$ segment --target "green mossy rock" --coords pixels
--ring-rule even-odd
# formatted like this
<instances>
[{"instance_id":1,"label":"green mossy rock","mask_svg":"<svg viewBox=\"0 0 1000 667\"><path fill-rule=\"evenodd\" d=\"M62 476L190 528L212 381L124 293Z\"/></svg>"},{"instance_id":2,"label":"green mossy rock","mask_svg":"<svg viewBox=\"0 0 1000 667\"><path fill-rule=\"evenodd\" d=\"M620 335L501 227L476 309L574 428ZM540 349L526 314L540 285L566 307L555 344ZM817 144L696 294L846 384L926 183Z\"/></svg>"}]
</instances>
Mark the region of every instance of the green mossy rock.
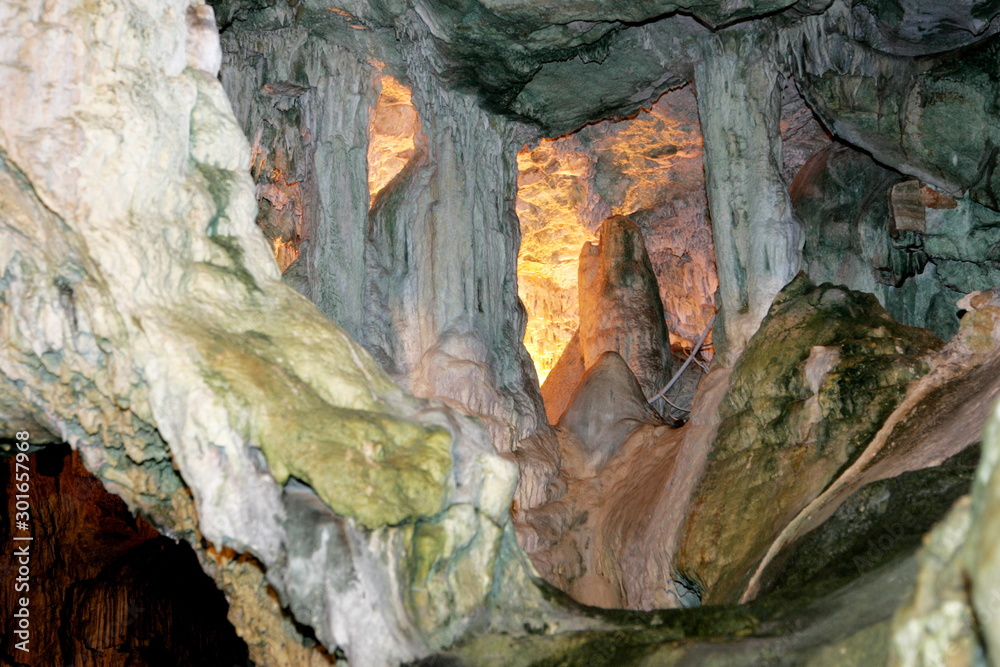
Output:
<instances>
[{"instance_id":1,"label":"green mossy rock","mask_svg":"<svg viewBox=\"0 0 1000 667\"><path fill-rule=\"evenodd\" d=\"M929 531L946 516L958 498L970 491L981 448L973 446L955 455L939 466L909 472L869 484L850 496L829 519L808 534L781 559L767 569L780 571L772 585L764 584L782 597L819 596L918 548Z\"/></svg>"},{"instance_id":2,"label":"green mossy rock","mask_svg":"<svg viewBox=\"0 0 1000 667\"><path fill-rule=\"evenodd\" d=\"M311 486L332 510L371 529L436 515L444 508L452 468L451 435L443 428L423 425L391 414L386 405L381 412L373 401L344 395L344 405L335 406L318 393L314 387L286 367L270 363L267 358L279 352L267 336L253 331L241 336L241 345L220 345L207 340L206 351L213 365L202 370L208 385L244 419L243 429L251 443L263 451L273 476L281 484L293 476ZM276 402L274 397L294 397L294 400Z\"/></svg>"},{"instance_id":3,"label":"green mossy rock","mask_svg":"<svg viewBox=\"0 0 1000 667\"><path fill-rule=\"evenodd\" d=\"M905 394L907 386L929 370L922 357L942 344L927 331L895 323L872 296L829 284L814 286L802 273L779 294L761 326L734 367L730 387L720 409L722 419L708 468L694 499L676 564L679 572L702 587L705 603L737 602L758 563L777 534L797 512L820 493L860 453Z\"/></svg>"}]
</instances>

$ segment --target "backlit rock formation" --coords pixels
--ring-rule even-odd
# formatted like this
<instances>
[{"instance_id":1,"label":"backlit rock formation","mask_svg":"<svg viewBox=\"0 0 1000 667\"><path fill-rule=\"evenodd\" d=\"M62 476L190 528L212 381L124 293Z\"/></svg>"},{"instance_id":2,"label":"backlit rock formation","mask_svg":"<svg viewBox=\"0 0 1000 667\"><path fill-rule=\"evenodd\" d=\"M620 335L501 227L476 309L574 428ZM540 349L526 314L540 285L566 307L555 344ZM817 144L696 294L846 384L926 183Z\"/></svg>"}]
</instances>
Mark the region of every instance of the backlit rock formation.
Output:
<instances>
[{"instance_id":1,"label":"backlit rock formation","mask_svg":"<svg viewBox=\"0 0 1000 667\"><path fill-rule=\"evenodd\" d=\"M600 664L876 664L1000 663L997 400L1000 395L998 68L1000 9L990 2L650 0L646 2L295 0L11 0L0 6L0 451L16 496L31 495L31 518L0 521L2 537L32 537L31 602L37 651L25 656L13 642L16 617L5 608L0 661L13 664L141 662L155 638L169 638L176 662L241 660L269 666ZM670 351L688 350L714 316L709 349L689 364L687 424L673 429L645 403L678 366ZM222 592L204 606L158 584L192 580L161 545L172 538ZM526 307L556 327L528 335L566 405L545 404L525 345ZM83 522L104 525L89 562L58 564L59 553L80 558ZM48 475L42 447L71 447L67 476ZM157 610L131 620L129 600L149 601ZM205 613L197 628L169 619ZM28 460L32 480L11 478ZM122 501L92 495L98 483ZM518 257L533 273L518 283Z\"/></svg>"},{"instance_id":2,"label":"backlit rock formation","mask_svg":"<svg viewBox=\"0 0 1000 667\"><path fill-rule=\"evenodd\" d=\"M632 118L591 124L566 137L541 141L538 147L520 152L517 209L523 235L518 267L519 293L529 314L524 344L532 355L542 384L578 326L577 262L582 244L594 240L600 223L611 213L629 216L639 225L656 275L660 278L660 296L672 342L693 341L703 331L714 312L713 299L717 285L714 253L704 185L701 141L696 102L690 86L665 93L651 107Z\"/></svg>"}]
</instances>

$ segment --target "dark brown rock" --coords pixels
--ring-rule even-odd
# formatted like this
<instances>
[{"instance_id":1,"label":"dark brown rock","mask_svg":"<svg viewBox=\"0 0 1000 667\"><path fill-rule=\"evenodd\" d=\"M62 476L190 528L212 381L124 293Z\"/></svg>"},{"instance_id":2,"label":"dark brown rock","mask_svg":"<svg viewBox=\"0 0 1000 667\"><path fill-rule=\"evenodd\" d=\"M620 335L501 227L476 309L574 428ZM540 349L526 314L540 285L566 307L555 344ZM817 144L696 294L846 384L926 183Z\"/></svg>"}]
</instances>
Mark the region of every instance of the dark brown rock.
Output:
<instances>
[{"instance_id":1,"label":"dark brown rock","mask_svg":"<svg viewBox=\"0 0 1000 667\"><path fill-rule=\"evenodd\" d=\"M11 576L0 589L0 608L4 614L0 636L0 662L9 665L78 665L82 667L110 667L157 664L210 665L247 664L248 650L226 619L228 605L223 595L201 570L194 552L185 544L161 537L143 517L133 517L122 500L106 491L99 480L85 469L79 455L63 446L51 446L29 456L30 559L27 591L16 591ZM6 488L8 511L0 522L0 539L4 544L21 546L11 536L25 534L14 525L15 461L11 458L0 465L0 483ZM13 615L18 597L30 600L30 653L16 650ZM0 554L0 571L13 574L19 565L10 548Z\"/></svg>"}]
</instances>

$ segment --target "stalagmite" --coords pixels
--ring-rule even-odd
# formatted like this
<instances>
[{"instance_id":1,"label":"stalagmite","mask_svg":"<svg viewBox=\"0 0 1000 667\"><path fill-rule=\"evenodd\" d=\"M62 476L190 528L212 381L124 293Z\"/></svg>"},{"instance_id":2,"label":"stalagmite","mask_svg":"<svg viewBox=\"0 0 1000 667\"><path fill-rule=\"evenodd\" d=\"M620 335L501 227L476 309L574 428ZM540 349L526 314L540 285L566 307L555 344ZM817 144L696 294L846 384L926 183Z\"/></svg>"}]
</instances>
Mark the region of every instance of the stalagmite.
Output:
<instances>
[{"instance_id":1,"label":"stalagmite","mask_svg":"<svg viewBox=\"0 0 1000 667\"><path fill-rule=\"evenodd\" d=\"M673 366L658 287L641 235L636 225L625 217L617 216L602 222L599 244L589 244L582 250L580 265L580 348L585 368L592 368L606 351L614 351L621 355L635 375L644 394L650 398L670 376Z\"/></svg>"},{"instance_id":2,"label":"stalagmite","mask_svg":"<svg viewBox=\"0 0 1000 667\"><path fill-rule=\"evenodd\" d=\"M659 664L934 664L952 659L996 664L1000 655L997 398L1000 394L1000 209L996 91L1000 14L995 2L788 0L511 1L251 0L9 0L0 4L0 449L12 519L0 520L0 543L31 543L32 567L8 549L2 561L32 582L28 604L4 580L0 600L31 613L37 663L137 662L158 641L192 665L200 642L216 642L202 658L278 667ZM138 619L129 600L150 601L154 575L189 593L150 545L170 542L220 590L202 609L210 636L172 618L190 608L191 597L164 595ZM670 426L647 403L717 310L717 354L692 359L687 424ZM0 663L25 663L10 640L29 622L5 609L0 618ZM97 540L119 541L82 563L79 522L119 524ZM557 333L535 326L527 340L543 356L537 374L522 342L527 309L552 319ZM73 475L51 473L51 456L69 446ZM518 299L518 247L534 273ZM121 498L109 514L98 484Z\"/></svg>"}]
</instances>

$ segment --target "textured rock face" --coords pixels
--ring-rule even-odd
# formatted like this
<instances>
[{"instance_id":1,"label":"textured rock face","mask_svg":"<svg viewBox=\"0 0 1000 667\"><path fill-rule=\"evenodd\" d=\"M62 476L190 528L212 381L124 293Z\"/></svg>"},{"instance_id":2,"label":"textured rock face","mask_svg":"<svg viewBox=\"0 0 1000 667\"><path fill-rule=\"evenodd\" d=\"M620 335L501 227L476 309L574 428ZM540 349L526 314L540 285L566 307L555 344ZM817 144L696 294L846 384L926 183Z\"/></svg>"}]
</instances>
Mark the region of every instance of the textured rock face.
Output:
<instances>
[{"instance_id":1,"label":"textured rock face","mask_svg":"<svg viewBox=\"0 0 1000 667\"><path fill-rule=\"evenodd\" d=\"M635 375L644 394L649 398L666 382L672 369L672 362L657 282L638 227L625 217L609 217L601 226L599 244L584 246L580 263L580 349L585 368L592 368L606 351L614 351L621 355Z\"/></svg>"},{"instance_id":2,"label":"textured rock face","mask_svg":"<svg viewBox=\"0 0 1000 667\"><path fill-rule=\"evenodd\" d=\"M752 569L784 526L829 484L840 470L853 461L902 398L908 384L928 370L920 357L941 344L923 330L904 327L893 321L872 297L827 284L816 288L802 275L779 295L761 327L734 368L726 398L720 410L721 421L710 464L694 498L677 561L678 570L704 587L706 602L738 601L748 583ZM748 523L756 528L748 535Z\"/></svg>"},{"instance_id":3,"label":"textured rock face","mask_svg":"<svg viewBox=\"0 0 1000 667\"><path fill-rule=\"evenodd\" d=\"M983 450L971 495L958 501L945 520L926 536L917 586L906 606L896 613L893 625L893 645L888 665L959 664L995 660L1000 632L997 591L997 530L995 510L1000 416L990 400L980 410L990 416L985 431L977 431L975 437L983 437ZM985 305L971 314L977 321L972 325L964 322L958 338L966 334L968 346L987 358L986 364L996 363L997 317L1000 313L994 305Z\"/></svg>"},{"instance_id":4,"label":"textured rock face","mask_svg":"<svg viewBox=\"0 0 1000 667\"><path fill-rule=\"evenodd\" d=\"M2 69L3 80L14 89L49 93L4 97L0 125L0 197L5 212L0 240L2 342L0 404L20 406L6 426L30 419L72 445L105 485L150 518L158 530L189 540L237 607L229 614L251 640L251 659L264 664L310 664L308 644L282 614L282 605L308 624L330 651L339 646L355 665L380 665L412 659L466 631L474 623L486 628L503 616L489 613L492 599L501 606L537 603L507 519L516 474L511 464L499 459L481 425L448 409L405 396L358 344L280 281L271 251L255 225L249 147L213 74L190 66L188 55L205 46L187 34L185 1L99 16L68 0L38 8L22 3L3 6L0 43L31 66ZM335 468L350 461L371 474L356 495L342 494ZM358 180L360 205L366 202L365 150L352 148L359 161ZM412 471L409 479L380 476L395 465ZM264 602L268 582L282 604ZM249 552L257 558L234 563L235 551ZM315 490L289 479L288 475L309 479ZM321 524L330 538L312 539Z\"/></svg>"},{"instance_id":5,"label":"textured rock face","mask_svg":"<svg viewBox=\"0 0 1000 667\"><path fill-rule=\"evenodd\" d=\"M716 276L714 250L705 194L702 141L696 101L692 88L688 86L665 94L649 111L628 122L596 124L580 130L600 153L596 174L599 191L614 213L628 216L640 227L660 289L660 296L673 342L692 341L703 331L714 311L714 297L718 284Z\"/></svg>"},{"instance_id":6,"label":"textured rock face","mask_svg":"<svg viewBox=\"0 0 1000 667\"><path fill-rule=\"evenodd\" d=\"M744 599L752 598L781 565L774 566L785 549L827 519L849 498L867 485L942 464L978 442L1000 392L996 374L1000 358L997 353L999 311L989 297L978 299L974 311L965 317L957 335L938 352L923 359L931 370L908 389L905 397L893 411L853 464L848 467L783 529L755 573Z\"/></svg>"},{"instance_id":7,"label":"textured rock face","mask_svg":"<svg viewBox=\"0 0 1000 667\"><path fill-rule=\"evenodd\" d=\"M830 281L875 294L894 317L905 324L930 328L940 337L947 340L958 330L959 299L967 292L984 289L1000 281L992 258L999 239L996 229L997 213L965 197L956 201L939 193L878 164L865 154L838 145L818 153L801 169L791 187L793 204L804 225L806 240L804 252L807 272L815 281Z\"/></svg>"},{"instance_id":8,"label":"textured rock face","mask_svg":"<svg viewBox=\"0 0 1000 667\"><path fill-rule=\"evenodd\" d=\"M657 281L637 225L624 216L611 216L600 225L600 242L585 245L579 260L579 325L542 388L548 418L553 424L563 415L572 394L583 381L584 373L594 367L606 352L614 352L621 356L638 381L641 394L652 400L671 376L673 365ZM662 409L663 400L657 400L657 409Z\"/></svg>"},{"instance_id":9,"label":"textured rock face","mask_svg":"<svg viewBox=\"0 0 1000 667\"><path fill-rule=\"evenodd\" d=\"M256 14L226 35L223 80L248 135L254 137L258 164L284 161L296 167L283 181L295 184L295 202L300 211L301 257L286 272L287 279L367 349L405 388L422 396L441 396L485 418L497 447L507 451L542 425L542 409L520 341L522 320L512 267L517 250L517 224L509 208L514 186L514 165L509 149L513 126L489 119L472 98L440 88L427 61L403 66L396 39L370 44L350 39L352 20L341 14L332 27L341 40L292 22L284 7ZM405 45L413 53L431 54L426 26L413 24ZM390 67L414 89L408 105L409 89L384 74ZM399 171L391 177L372 172L390 164ZM273 225L266 220L272 205L263 203L265 233ZM272 90L291 90L297 94L276 96ZM258 169L271 182L274 173ZM387 149L399 142L398 153Z\"/></svg>"},{"instance_id":10,"label":"textured rock face","mask_svg":"<svg viewBox=\"0 0 1000 667\"><path fill-rule=\"evenodd\" d=\"M886 282L896 287L922 270L907 263L906 248L898 249L892 244L888 222L891 216L888 192L902 178L899 174L876 163L868 156L841 145L833 145L812 157L797 174L790 188L793 205L803 223L805 239L804 252L805 270L813 281L847 285L852 289L876 294L884 304Z\"/></svg>"},{"instance_id":11,"label":"textured rock face","mask_svg":"<svg viewBox=\"0 0 1000 667\"><path fill-rule=\"evenodd\" d=\"M996 30L989 26L995 12L966 3L935 11L933 4L907 7L909 16L899 23L876 9L882 3L864 3L853 11L838 0L822 15L805 19L783 38L800 44L790 62L803 93L833 133L870 152L877 159L954 195L968 190L975 201L996 208L998 203L991 145L995 144L996 118L992 105L997 39L982 39ZM939 56L916 59L872 49L852 37L864 33L870 11L905 31L913 9L925 14L925 25L918 31L930 37L924 44L935 45L935 35L953 35L963 42L982 40L974 49L949 51ZM892 40L903 48L888 48L890 53L910 53L905 40ZM822 31L827 39L812 39Z\"/></svg>"},{"instance_id":12,"label":"textured rock face","mask_svg":"<svg viewBox=\"0 0 1000 667\"><path fill-rule=\"evenodd\" d=\"M642 109L647 109L665 93L691 81L698 40L708 34L705 26L689 16L674 13L652 22L634 26L577 24L580 28L589 27L592 34L608 31L593 45L579 49L573 57L543 63L515 94L498 101L503 109L508 103L514 112L539 124L547 137L564 135L598 119L631 117Z\"/></svg>"},{"instance_id":13,"label":"textured rock face","mask_svg":"<svg viewBox=\"0 0 1000 667\"><path fill-rule=\"evenodd\" d=\"M972 446L953 456L940 465L906 472L865 484L849 496L828 519L782 551L768 567L761 589L782 596L801 596L805 590L812 594L834 589L858 577L874 571L918 550L923 543L925 535L947 516L953 504L970 490L979 458L979 446Z\"/></svg>"},{"instance_id":14,"label":"textured rock face","mask_svg":"<svg viewBox=\"0 0 1000 667\"><path fill-rule=\"evenodd\" d=\"M990 4L981 0L960 0L956 2L933 1L892 3L881 0L866 0L851 7L859 40L881 51L900 55L915 56L931 54L957 48L989 36L997 31L998 23L992 13Z\"/></svg>"},{"instance_id":15,"label":"textured rock face","mask_svg":"<svg viewBox=\"0 0 1000 667\"><path fill-rule=\"evenodd\" d=\"M719 279L719 305L721 316L715 328L716 349L726 366L733 363L761 322L772 300L800 269L802 240L800 224L794 214L782 173L780 126L781 93L778 66L761 46L761 38L752 34L724 34L705 45L704 59L698 64L699 110L705 146L706 177Z\"/></svg>"},{"instance_id":16,"label":"textured rock face","mask_svg":"<svg viewBox=\"0 0 1000 667\"><path fill-rule=\"evenodd\" d=\"M921 567L914 591L906 605L896 612L893 620L891 652L886 664L911 666L929 664L974 664L983 659L980 642L976 635L975 613L968 597L963 545L967 538L970 526L970 504L968 496L958 501L946 519L928 534L921 555Z\"/></svg>"},{"instance_id":17,"label":"textured rock face","mask_svg":"<svg viewBox=\"0 0 1000 667\"><path fill-rule=\"evenodd\" d=\"M517 250L517 222L509 207L514 195L514 160L509 148L513 127L489 120L472 98L438 89L427 74L419 89L424 99L417 102L427 143L408 169L377 200L368 229L366 337L377 358L391 360L388 367L400 373L404 385L419 395L446 397L489 419L497 448L507 450L541 426L541 404L527 354L522 345L523 310L518 300L514 269Z\"/></svg>"},{"instance_id":18,"label":"textured rock face","mask_svg":"<svg viewBox=\"0 0 1000 667\"><path fill-rule=\"evenodd\" d=\"M598 471L634 429L646 423L659 424L660 417L648 404L636 379L621 356L615 352L605 352L587 371L570 400L569 405L559 421L559 426L573 433L584 449L580 453L591 471Z\"/></svg>"},{"instance_id":19,"label":"textured rock face","mask_svg":"<svg viewBox=\"0 0 1000 667\"><path fill-rule=\"evenodd\" d=\"M693 85L667 92L649 109L630 119L589 124L571 135L541 142L537 149L519 154L518 213L523 234L519 265L519 293L529 314L525 341L543 381L575 331L578 310L574 250L596 230L607 211L628 216L639 225L660 287L660 294L673 346L690 350L715 312L715 293L718 287L711 225L706 195L700 121ZM781 176L788 182L814 153L831 143L791 82L782 89L779 129L781 136ZM775 188L781 188L780 177L772 175ZM706 347L711 350L711 334Z\"/></svg>"},{"instance_id":20,"label":"textured rock face","mask_svg":"<svg viewBox=\"0 0 1000 667\"><path fill-rule=\"evenodd\" d=\"M564 412L572 395L586 371L582 355L579 346L579 333L577 332L570 340L552 371L546 378L541 390L547 417L550 423L557 423Z\"/></svg>"},{"instance_id":21,"label":"textured rock face","mask_svg":"<svg viewBox=\"0 0 1000 667\"><path fill-rule=\"evenodd\" d=\"M368 163L367 167L370 197L374 198L402 171L415 154L416 140L420 132L419 116L412 102L412 92L392 76L383 76L379 80L381 90L372 116L368 141Z\"/></svg>"},{"instance_id":22,"label":"textured rock face","mask_svg":"<svg viewBox=\"0 0 1000 667\"><path fill-rule=\"evenodd\" d=\"M596 224L589 224L592 218L604 219L609 211L597 193L593 183L597 158L585 150L576 134L561 139L545 140L535 149L518 153L518 189L516 209L522 237L518 258L518 293L528 316L524 341L543 385L579 326L578 271L580 247L595 239Z\"/></svg>"},{"instance_id":23,"label":"textured rock face","mask_svg":"<svg viewBox=\"0 0 1000 667\"><path fill-rule=\"evenodd\" d=\"M617 393L613 398L615 405L630 407L631 419L618 421L583 411L571 418L569 411L557 433L561 455L561 492L533 505L525 505L514 516L520 540L542 577L582 602L602 607L636 609L672 609L699 605L698 595L689 582L676 576L674 557L688 503L706 466L718 423L718 407L727 386L728 369L719 370L707 375L686 427L674 430L652 420L636 401L629 403ZM586 461L587 446L573 433L580 425L603 430L602 447L613 454L598 471Z\"/></svg>"},{"instance_id":24,"label":"textured rock face","mask_svg":"<svg viewBox=\"0 0 1000 667\"><path fill-rule=\"evenodd\" d=\"M276 29L253 29L253 23L245 28L245 43L225 37L222 81L241 127L252 142L252 172L257 183L258 223L276 247L288 247L295 261L288 270L295 279L294 285L356 340L363 341L363 277L365 268L364 237L370 197L367 179L367 141L370 116L378 96L374 71L353 57L348 49L310 36L307 30L293 26Z\"/></svg>"},{"instance_id":25,"label":"textured rock face","mask_svg":"<svg viewBox=\"0 0 1000 667\"><path fill-rule=\"evenodd\" d=\"M996 408L984 435L984 453L972 493L971 520L965 546L966 578L972 582L971 607L983 636L986 650L993 660L1000 649L1000 617L997 612L998 557L1000 550L997 540L997 527L995 516L997 497L997 447L1000 442L998 435L998 415ZM952 631L951 643L961 645L961 640L967 638L968 632L959 626L959 632ZM940 585L947 585L948 573L946 569L944 577L935 577ZM958 641L953 640L954 635L958 635ZM953 522L961 522L960 516ZM932 563L929 568L936 569Z\"/></svg>"},{"instance_id":26,"label":"textured rock face","mask_svg":"<svg viewBox=\"0 0 1000 667\"><path fill-rule=\"evenodd\" d=\"M326 3L306 0L285 11L289 20L335 32L348 25L358 32L344 34L343 41L364 44L375 35L392 39L392 33L407 34L415 14L431 29L438 44L434 65L452 81L475 91L489 108L526 118L546 128L548 136L563 134L597 118L629 115L658 98L665 90L682 84L690 76L694 40L709 33L705 27L768 14L795 4L790 0L770 0L763 2L704 0L658 1L612 6L599 2L468 2L459 7L447 3L423 2L412 8L391 3L350 0L331 15ZM272 4L258 0L217 0L215 4L224 27Z\"/></svg>"}]
</instances>

